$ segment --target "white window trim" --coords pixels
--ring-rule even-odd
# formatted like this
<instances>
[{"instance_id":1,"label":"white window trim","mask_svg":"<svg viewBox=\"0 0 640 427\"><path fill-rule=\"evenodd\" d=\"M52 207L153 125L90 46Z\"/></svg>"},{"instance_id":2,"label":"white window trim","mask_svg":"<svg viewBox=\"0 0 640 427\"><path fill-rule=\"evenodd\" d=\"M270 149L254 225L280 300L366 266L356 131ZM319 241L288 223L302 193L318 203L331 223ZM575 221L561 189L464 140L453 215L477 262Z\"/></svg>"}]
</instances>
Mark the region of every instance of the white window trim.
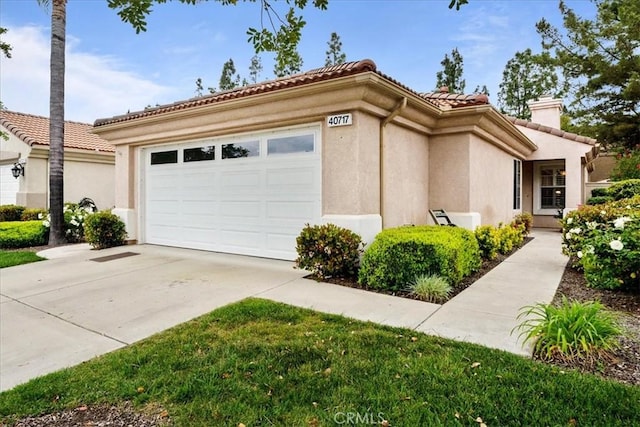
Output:
<instances>
[{"instance_id":1,"label":"white window trim","mask_svg":"<svg viewBox=\"0 0 640 427\"><path fill-rule=\"evenodd\" d=\"M536 162L534 169L533 201L534 203L533 207L534 215L557 215L559 209L541 209L541 169L552 167L562 167L566 170L566 162L563 160L555 160L553 161ZM565 206L566 204L566 190L567 186L566 177L565 178Z\"/></svg>"},{"instance_id":2,"label":"white window trim","mask_svg":"<svg viewBox=\"0 0 640 427\"><path fill-rule=\"evenodd\" d=\"M518 212L522 210L522 172L523 168L522 161L518 159L514 159L513 166L513 183L514 187L512 193L512 207L513 211ZM516 187L516 166L518 169L518 175L517 177L519 181ZM517 207L516 204L516 190L519 190L517 201Z\"/></svg>"}]
</instances>

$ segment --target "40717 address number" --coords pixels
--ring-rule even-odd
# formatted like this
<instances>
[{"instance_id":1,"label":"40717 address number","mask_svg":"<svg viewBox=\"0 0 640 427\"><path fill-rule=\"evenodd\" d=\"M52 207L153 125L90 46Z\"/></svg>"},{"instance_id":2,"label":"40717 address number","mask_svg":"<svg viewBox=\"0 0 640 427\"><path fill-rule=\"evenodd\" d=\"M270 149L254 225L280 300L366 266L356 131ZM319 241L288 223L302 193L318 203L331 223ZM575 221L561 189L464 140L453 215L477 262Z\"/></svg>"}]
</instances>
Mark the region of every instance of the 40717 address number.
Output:
<instances>
[{"instance_id":1,"label":"40717 address number","mask_svg":"<svg viewBox=\"0 0 640 427\"><path fill-rule=\"evenodd\" d=\"M327 123L328 127L345 126L352 125L352 116L351 112L346 114L339 114L327 116Z\"/></svg>"}]
</instances>

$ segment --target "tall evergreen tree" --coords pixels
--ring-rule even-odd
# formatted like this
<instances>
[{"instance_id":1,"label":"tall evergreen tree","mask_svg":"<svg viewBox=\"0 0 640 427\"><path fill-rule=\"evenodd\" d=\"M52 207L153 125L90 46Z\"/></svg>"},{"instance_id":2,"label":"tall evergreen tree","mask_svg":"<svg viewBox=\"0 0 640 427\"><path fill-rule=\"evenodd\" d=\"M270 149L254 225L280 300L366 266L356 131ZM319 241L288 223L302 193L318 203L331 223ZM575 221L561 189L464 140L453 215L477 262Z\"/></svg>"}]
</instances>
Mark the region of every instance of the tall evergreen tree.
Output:
<instances>
[{"instance_id":1,"label":"tall evergreen tree","mask_svg":"<svg viewBox=\"0 0 640 427\"><path fill-rule=\"evenodd\" d=\"M235 64L231 58L224 63L223 67L219 81L219 89L222 91L234 89L235 87L239 86L240 82L240 76L236 72Z\"/></svg>"},{"instance_id":2,"label":"tall evergreen tree","mask_svg":"<svg viewBox=\"0 0 640 427\"><path fill-rule=\"evenodd\" d=\"M531 113L527 103L538 98L545 93L554 96L562 96L563 92L559 86L558 76L547 54L534 55L530 48L516 53L513 58L508 61L503 72L503 79L499 86L498 104L503 113L522 119L530 119Z\"/></svg>"},{"instance_id":3,"label":"tall evergreen tree","mask_svg":"<svg viewBox=\"0 0 640 427\"><path fill-rule=\"evenodd\" d=\"M560 31L544 19L537 23L537 29L542 38L544 48L553 54L554 64L562 68L570 84L570 97L569 110L574 119L575 130L583 134L594 137L606 146L618 146L632 148L640 142L640 0L596 0L597 14L593 20L580 17L561 0L559 6L563 21L564 31Z\"/></svg>"},{"instance_id":4,"label":"tall evergreen tree","mask_svg":"<svg viewBox=\"0 0 640 427\"><path fill-rule=\"evenodd\" d=\"M337 65L342 64L346 61L346 54L342 52L342 43L339 36L336 32L332 32L330 37L330 41L328 43L327 41L328 49L326 52L325 66Z\"/></svg>"},{"instance_id":5,"label":"tall evergreen tree","mask_svg":"<svg viewBox=\"0 0 640 427\"><path fill-rule=\"evenodd\" d=\"M249 68L249 82L254 84L258 82L259 76L263 69L261 59L258 55L254 55L251 59L251 62Z\"/></svg>"},{"instance_id":6,"label":"tall evergreen tree","mask_svg":"<svg viewBox=\"0 0 640 427\"><path fill-rule=\"evenodd\" d=\"M436 89L444 86L448 87L449 93L464 93L466 82L462 77L463 75L463 59L457 48L454 48L451 53L451 58L447 53L441 63L443 70L436 73L437 80L436 85Z\"/></svg>"}]
</instances>

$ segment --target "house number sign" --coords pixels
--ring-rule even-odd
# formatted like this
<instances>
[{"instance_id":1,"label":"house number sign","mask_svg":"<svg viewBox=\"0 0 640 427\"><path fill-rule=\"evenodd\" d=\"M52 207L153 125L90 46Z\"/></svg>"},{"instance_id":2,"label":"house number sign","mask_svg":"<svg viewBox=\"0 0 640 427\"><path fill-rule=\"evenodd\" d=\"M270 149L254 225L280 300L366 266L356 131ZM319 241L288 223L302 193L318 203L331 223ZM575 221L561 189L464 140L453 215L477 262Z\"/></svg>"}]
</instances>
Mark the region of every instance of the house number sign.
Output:
<instances>
[{"instance_id":1,"label":"house number sign","mask_svg":"<svg viewBox=\"0 0 640 427\"><path fill-rule=\"evenodd\" d=\"M352 116L351 112L346 114L338 114L327 116L327 126L330 127L345 126L349 126L353 124L352 120Z\"/></svg>"}]
</instances>

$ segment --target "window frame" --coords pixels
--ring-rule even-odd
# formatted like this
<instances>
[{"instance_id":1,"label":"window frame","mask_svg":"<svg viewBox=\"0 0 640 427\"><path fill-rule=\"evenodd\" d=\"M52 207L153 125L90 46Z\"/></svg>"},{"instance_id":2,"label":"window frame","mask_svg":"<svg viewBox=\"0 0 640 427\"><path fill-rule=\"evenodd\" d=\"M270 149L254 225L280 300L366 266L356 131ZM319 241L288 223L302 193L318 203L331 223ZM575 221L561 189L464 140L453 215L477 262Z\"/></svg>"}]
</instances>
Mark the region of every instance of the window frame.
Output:
<instances>
[{"instance_id":1,"label":"window frame","mask_svg":"<svg viewBox=\"0 0 640 427\"><path fill-rule=\"evenodd\" d=\"M556 215L560 209L564 209L566 207L567 187L566 162L564 160L537 162L535 168L534 193L534 214L543 215ZM563 205L560 207L542 207L542 194L543 188L563 189ZM549 169L553 170L553 181L552 185L542 185L542 171ZM558 174L564 176L564 182L561 186L556 180L556 170L564 171L564 175L561 173Z\"/></svg>"},{"instance_id":2,"label":"window frame","mask_svg":"<svg viewBox=\"0 0 640 427\"><path fill-rule=\"evenodd\" d=\"M513 210L522 210L522 161L518 159L514 159L513 168Z\"/></svg>"}]
</instances>

